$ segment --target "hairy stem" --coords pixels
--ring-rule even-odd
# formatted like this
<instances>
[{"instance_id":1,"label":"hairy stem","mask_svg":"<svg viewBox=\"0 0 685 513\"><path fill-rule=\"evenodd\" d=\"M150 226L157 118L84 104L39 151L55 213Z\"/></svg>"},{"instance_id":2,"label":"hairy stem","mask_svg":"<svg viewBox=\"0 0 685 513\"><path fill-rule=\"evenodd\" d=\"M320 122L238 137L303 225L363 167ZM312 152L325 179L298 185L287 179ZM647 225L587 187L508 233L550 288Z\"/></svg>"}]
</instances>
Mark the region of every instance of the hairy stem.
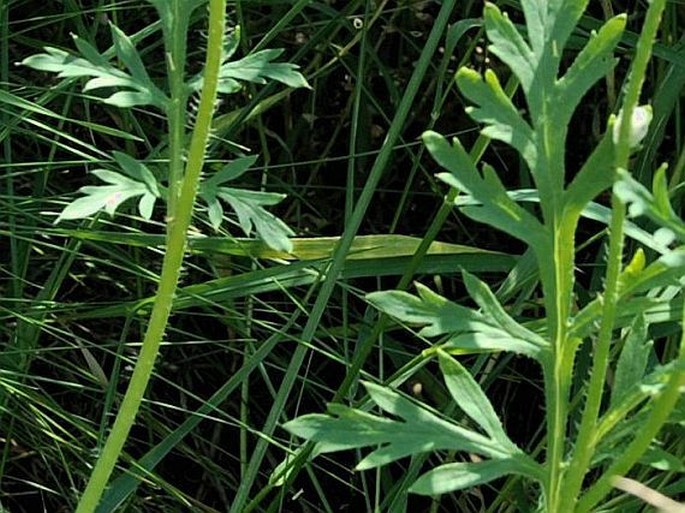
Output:
<instances>
[{"instance_id":1,"label":"hairy stem","mask_svg":"<svg viewBox=\"0 0 685 513\"><path fill-rule=\"evenodd\" d=\"M573 511L582 485L583 478L589 469L597 442L596 430L608 367L611 342L617 314L618 302L618 285L622 264L622 256L624 237L625 206L615 194L612 198L612 215L610 229L610 243L607 267L601 324L593 355L592 370L587 397L575 446L575 450L564 485L561 504L564 511ZM629 142L632 113L638 102L653 44L665 4L665 0L657 0L650 5L637 48L623 104L623 113L619 140L616 147L614 165L616 170L627 168L630 151ZM628 470L630 466L617 466L617 462L600 480L592 489L594 498L585 501L578 509L583 511L591 501L593 505L601 498L601 490L608 491L610 486L610 478L620 469ZM646 448L654 435L647 439ZM624 456L619 461L627 461ZM648 425L652 423L651 416ZM650 431L646 425L645 430Z\"/></svg>"},{"instance_id":2,"label":"hairy stem","mask_svg":"<svg viewBox=\"0 0 685 513\"><path fill-rule=\"evenodd\" d=\"M87 486L75 513L92 513L97 506L130 432L152 373L161 342L167 327L187 242L187 230L191 220L200 174L204 163L205 149L208 140L217 92L219 68L221 64L225 18L225 0L210 0L208 46L204 82L196 123L191 140L188 161L177 205L167 234L167 248L164 258L160 281L148 326L133 374L111 432L94 468Z\"/></svg>"}]
</instances>

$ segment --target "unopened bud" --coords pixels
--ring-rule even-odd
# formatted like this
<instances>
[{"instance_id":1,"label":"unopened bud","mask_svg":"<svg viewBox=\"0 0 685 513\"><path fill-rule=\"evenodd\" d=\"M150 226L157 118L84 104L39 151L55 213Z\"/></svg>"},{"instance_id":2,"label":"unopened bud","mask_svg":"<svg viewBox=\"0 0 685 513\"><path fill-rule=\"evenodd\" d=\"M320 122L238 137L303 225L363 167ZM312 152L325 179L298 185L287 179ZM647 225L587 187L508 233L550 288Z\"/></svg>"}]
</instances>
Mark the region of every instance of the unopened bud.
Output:
<instances>
[{"instance_id":1,"label":"unopened bud","mask_svg":"<svg viewBox=\"0 0 685 513\"><path fill-rule=\"evenodd\" d=\"M632 150L637 147L647 134L649 126L653 116L652 107L649 105L637 106L633 109L629 137L629 145ZM613 140L614 144L618 144L619 136L622 120L623 110L620 110L613 126Z\"/></svg>"}]
</instances>

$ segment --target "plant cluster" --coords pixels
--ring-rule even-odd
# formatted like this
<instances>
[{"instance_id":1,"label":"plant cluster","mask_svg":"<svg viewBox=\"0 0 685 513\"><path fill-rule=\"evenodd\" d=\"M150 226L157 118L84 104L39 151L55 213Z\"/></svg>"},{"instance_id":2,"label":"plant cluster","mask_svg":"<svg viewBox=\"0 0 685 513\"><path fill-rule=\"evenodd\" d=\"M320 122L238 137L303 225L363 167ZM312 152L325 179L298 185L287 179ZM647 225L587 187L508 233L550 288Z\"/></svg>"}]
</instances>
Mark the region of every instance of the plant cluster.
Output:
<instances>
[{"instance_id":1,"label":"plant cluster","mask_svg":"<svg viewBox=\"0 0 685 513\"><path fill-rule=\"evenodd\" d=\"M0 426L5 434L0 469L0 505L21 503L11 491L17 481L38 492L43 503L79 513L125 511L287 511L303 492L301 510L337 511L341 496L353 491L367 511L486 510L455 491L478 490L489 511L591 512L640 511L645 502L667 511L682 511L675 499L682 492L685 367L685 229L679 196L685 150L671 173L655 152L685 81L682 50L655 42L664 12L676 12L662 0L649 1L638 35L626 29L629 18L603 0L604 23L586 14L588 0L512 0L459 7L457 2L324 2L227 2L223 0L144 0L138 22L101 3L91 13L67 1L79 29L72 46L37 44L6 21L22 1L0 5L2 41L35 47L17 62L19 72L56 81L34 98L11 83L6 49L0 56L0 117L7 190L0 203L7 215L0 232L8 239L0 303L7 343L0 354ZM491 391L523 361L541 372L513 383L526 394L540 390L544 424L523 443ZM571 155L584 104L604 78L612 100L586 156ZM522 244L521 256L504 246L490 249L435 241L451 222L470 244L495 230ZM164 461L178 456L203 475L193 492L168 477ZM64 154L78 157L88 172L79 188L54 182ZM20 170L18 140L50 149L33 177ZM643 88L653 53L671 66L651 104ZM421 238L399 235L412 212L433 210ZM624 85L615 95L617 56L627 48L634 50ZM354 449L360 460L348 481L334 452ZM469 151L470 132L447 138L437 132L474 122L481 130ZM339 196L321 175L338 164L345 183ZM581 259L598 240L601 245L591 280ZM484 159L516 154L522 171L516 178L506 156L494 167ZM66 284L89 296L79 304L69 303ZM261 159L241 143L241 134L258 140ZM586 221L599 222L603 229L585 243ZM127 298L100 305L108 286ZM97 36L104 20L111 47L104 50ZM397 47L396 68L385 62L389 47ZM419 125L424 135L414 144L406 134ZM286 127L280 134L267 125L275 119ZM471 122L459 118L461 97ZM23 458L44 472L24 471ZM426 196L413 190L427 183L432 190ZM88 287L93 274L107 287ZM388 291L385 276L401 276ZM497 289L491 276L508 273ZM440 205L434 199L446 185L448 192ZM212 340L217 325L226 339ZM88 117L109 116L104 125ZM432 275L434 287L418 281ZM320 236L332 225L336 236Z\"/></svg>"}]
</instances>

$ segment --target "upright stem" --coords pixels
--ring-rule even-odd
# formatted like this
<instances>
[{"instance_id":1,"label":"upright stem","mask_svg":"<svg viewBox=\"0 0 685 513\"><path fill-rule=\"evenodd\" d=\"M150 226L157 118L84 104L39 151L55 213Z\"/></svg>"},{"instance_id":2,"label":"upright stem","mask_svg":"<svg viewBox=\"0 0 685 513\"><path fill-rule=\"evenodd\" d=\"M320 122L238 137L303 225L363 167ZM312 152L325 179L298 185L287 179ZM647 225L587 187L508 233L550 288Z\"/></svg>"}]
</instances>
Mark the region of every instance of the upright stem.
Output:
<instances>
[{"instance_id":1,"label":"upright stem","mask_svg":"<svg viewBox=\"0 0 685 513\"><path fill-rule=\"evenodd\" d=\"M167 109L167 117L169 129L169 163L167 213L169 218L173 218L176 211L184 169L183 160L185 148L185 129L187 97L184 75L186 49L187 17L182 13L185 3L181 0L171 0L171 10L173 14L164 23L164 36L169 45L166 54L167 66L171 99ZM166 229L171 230L171 222Z\"/></svg>"},{"instance_id":2,"label":"upright stem","mask_svg":"<svg viewBox=\"0 0 685 513\"><path fill-rule=\"evenodd\" d=\"M543 122L534 127L542 137L538 146L539 160L536 182L540 191L541 203L547 234L548 245L544 248L535 248L538 261L552 259L552 265L540 265L545 307L548 323L548 331L552 345L552 353L543 366L546 392L547 453L546 457L547 479L545 486L545 499L547 512L556 512L558 508L559 493L563 476L570 388L573 372L573 362L577 342L568 340L568 330L573 291L575 256L574 237L574 225L565 220L563 200L565 150L563 142L566 138L566 129ZM555 105L545 102L542 119L554 119ZM544 194L540 184L545 184Z\"/></svg>"},{"instance_id":3,"label":"upright stem","mask_svg":"<svg viewBox=\"0 0 685 513\"><path fill-rule=\"evenodd\" d=\"M155 362L168 322L184 256L187 239L187 231L191 220L200 174L204 163L205 149L208 139L216 99L219 69L221 64L225 21L225 0L210 0L208 46L204 82L196 123L191 140L188 161L177 205L168 231L166 252L164 258L159 287L141 350L132 377L110 434L94 468L87 486L75 513L92 513L97 506L106 485L120 455L136 416L154 367Z\"/></svg>"},{"instance_id":4,"label":"upright stem","mask_svg":"<svg viewBox=\"0 0 685 513\"><path fill-rule=\"evenodd\" d=\"M610 229L610 243L603 303L602 319L593 357L592 370L587 397L575 449L564 484L560 504L564 511L574 512L583 479L589 468L595 451L597 440L595 435L609 362L610 347L618 308L618 283L622 265L624 236L625 206L616 195L612 195L612 215ZM623 113L619 140L615 150L615 169L627 169L630 151L629 138L632 114L638 102L653 44L665 4L665 0L656 0L650 5L638 44L623 104ZM592 503L593 506L601 498L600 489L604 493L609 490L611 476L608 471L592 489L592 499L584 499L583 504ZM629 469L616 463L610 469L611 475L622 468ZM578 508L583 512L589 506L583 505ZM618 462L626 460L622 457Z\"/></svg>"},{"instance_id":5,"label":"upright stem","mask_svg":"<svg viewBox=\"0 0 685 513\"><path fill-rule=\"evenodd\" d=\"M545 388L547 392L546 401L547 405L548 445L547 455L548 479L546 494L547 512L558 512L559 495L563 476L563 461L565 453L566 434L569 405L569 393L573 370L573 363L577 342L568 339L567 335L573 286L574 250L573 230L556 219L553 237L553 254L555 271L553 292L554 310L551 316L553 320L553 348L552 361L545 365ZM547 289L543 292L547 295L551 291Z\"/></svg>"},{"instance_id":6,"label":"upright stem","mask_svg":"<svg viewBox=\"0 0 685 513\"><path fill-rule=\"evenodd\" d=\"M562 491L561 506L567 511L573 511L582 482L591 460L596 444L595 433L608 365L612 335L617 312L619 275L621 270L624 238L623 233L625 214L624 204L614 195L612 199L612 215L610 227L610 243L603 303L602 321L594 350L592 368L587 398L576 443L576 447Z\"/></svg>"}]
</instances>

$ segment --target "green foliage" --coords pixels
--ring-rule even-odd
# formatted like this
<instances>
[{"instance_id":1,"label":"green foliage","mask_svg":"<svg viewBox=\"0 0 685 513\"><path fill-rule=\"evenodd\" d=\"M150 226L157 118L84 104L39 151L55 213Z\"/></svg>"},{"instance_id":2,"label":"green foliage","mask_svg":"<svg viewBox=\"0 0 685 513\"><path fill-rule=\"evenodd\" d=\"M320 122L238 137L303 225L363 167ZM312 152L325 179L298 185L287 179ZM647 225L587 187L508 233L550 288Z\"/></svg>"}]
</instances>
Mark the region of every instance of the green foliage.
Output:
<instances>
[{"instance_id":1,"label":"green foliage","mask_svg":"<svg viewBox=\"0 0 685 513\"><path fill-rule=\"evenodd\" d=\"M126 66L128 74L110 63L110 59L80 37L74 35L74 41L81 56L77 57L57 48L45 47L46 53L29 56L21 64L38 70L56 73L58 77L93 77L85 83L83 91L106 90L103 102L121 108L150 105L165 113L169 104L169 98L164 91L158 88L148 74L142 59L130 38L114 25L110 24L116 57ZM254 232L268 245L277 251L288 251L293 247L287 238L295 233L281 220L263 208L280 202L285 196L281 194L250 191L219 186L241 175L231 170L241 168L243 163L253 164L257 158L246 157L237 161L236 168L230 163L215 176L211 176L201 184L200 196L206 200L211 225L216 229L223 223L223 210L219 198L229 204L238 216L239 224L245 234L249 236ZM130 198L141 196L138 209L143 219L151 219L156 198L168 199L158 192L163 187L143 163L135 162L121 152L114 152L114 158L128 178L118 173L106 170L94 170L92 174L111 185L82 187L79 191L86 195L67 205L57 218L57 222L85 218L101 210L113 215L120 205ZM223 46L222 61L218 77L218 92L226 94L237 93L242 87L241 82L264 84L269 79L294 88L310 86L294 64L274 62L284 52L279 49L261 50L236 61L230 61L238 45L240 30L236 28ZM204 83L201 72L186 83L188 90L200 92ZM167 17L173 15L166 3L152 2ZM193 8L193 2L189 2L188 8Z\"/></svg>"},{"instance_id":2,"label":"green foliage","mask_svg":"<svg viewBox=\"0 0 685 513\"><path fill-rule=\"evenodd\" d=\"M522 472L523 466L517 457L481 461L470 463L451 463L442 465L420 476L409 488L410 492L421 495L434 496L470 488L505 476L514 474L531 476L526 472Z\"/></svg>"},{"instance_id":3,"label":"green foliage","mask_svg":"<svg viewBox=\"0 0 685 513\"><path fill-rule=\"evenodd\" d=\"M14 512L92 510L94 494L77 506L95 463L115 464L111 479L96 479L104 491L96 513L170 511L336 511L341 508L388 513L436 510L491 513L506 511L620 512L644 510L641 499L611 489L613 475L623 475L672 496L681 484L685 414L681 332L685 262L678 232L684 159L679 142L683 83L682 16L676 3L668 3L658 36L652 16L661 1L634 3L626 18L621 2L505 0L484 6L478 2L256 1L228 3L228 28L219 27L218 2L202 0L135 0L123 3L38 2L31 0L0 5L0 165L3 169L0 224L4 254L0 284L0 429L6 442L0 461L1 509ZM123 443L121 423L111 426L118 409L133 419L128 383L141 398L141 376L150 378L132 436ZM332 400L328 415L315 415L305 443L280 428L302 412L319 412ZM640 107L634 80L624 81L629 64L647 81L643 97L654 104ZM655 186L657 158L671 161L663 182ZM290 200L278 210L299 236L269 212L285 194ZM640 67L653 40L656 59L646 72ZM43 70L14 65L32 54ZM365 470L347 471L349 459L354 451ZM425 145L412 140L423 125ZM629 220L622 220L620 203L627 202ZM609 209L606 195L618 179ZM110 432L122 447L111 451ZM306 83L294 62L306 67ZM646 137L635 148L632 134Z\"/></svg>"},{"instance_id":4,"label":"green foliage","mask_svg":"<svg viewBox=\"0 0 685 513\"><path fill-rule=\"evenodd\" d=\"M271 80L282 83L293 88L311 88L304 77L298 70L300 66L285 62L272 62L283 54L283 49L269 49L256 52L236 61L225 62L220 68L219 81L219 92L225 94L232 94L242 90L242 82L249 82L259 84L264 84ZM202 75L199 74L187 84L192 90L199 91L202 87ZM231 50L225 56L226 61L232 54L233 45L237 45L239 37L239 30L235 30L232 39L236 42L231 45Z\"/></svg>"},{"instance_id":5,"label":"green foliage","mask_svg":"<svg viewBox=\"0 0 685 513\"><path fill-rule=\"evenodd\" d=\"M110 63L108 58L98 52L91 44L75 35L74 41L82 57L77 57L60 49L45 47L46 53L30 56L23 60L22 64L38 70L56 73L58 77L94 77L87 81L83 88L84 92L102 89L125 89L104 97L103 102L122 108L146 105L152 105L164 111L168 103L168 97L153 83L146 70L141 58L130 39L112 23L110 27L117 58L122 61L130 73L124 72Z\"/></svg>"},{"instance_id":6,"label":"green foliage","mask_svg":"<svg viewBox=\"0 0 685 513\"><path fill-rule=\"evenodd\" d=\"M459 354L510 351L534 358L541 364L545 378L547 444L545 461L537 473L524 472L514 459L493 457L484 441L473 440L477 447L450 447L492 457L485 461L447 464L417 478L409 490L422 494L444 493L483 483L508 474L522 474L541 482L545 512L583 512L607 496L611 476L627 472L649 447L651 439L667 419L660 408L674 409L676 388L683 378L678 365L662 365L646 377L650 347L647 330L652 299L637 296L641 283L678 285L679 278L665 269L670 265L682 265L667 256L646 267L641 252L621 274L621 253L624 225L621 203L615 205L611 215L610 252L603 300L589 304L574 317L570 308L574 298L574 236L579 219L597 195L615 183L616 198L628 202L633 216L644 212L672 231L655 233L654 244L662 249L685 233L668 200L668 190L663 168L655 176L653 196L621 169L628 155L647 132L651 109L635 108L649 50L664 3L651 5L640 43L640 56L632 71L625 108L638 116L609 118L606 134L567 187L565 146L570 119L587 91L617 64L613 52L622 36L627 16L611 17L588 41L559 78L564 46L584 11L587 1L549 2L523 1L528 40L498 7L488 2L484 8L485 30L490 43L489 50L508 66L519 81L527 103L528 120L509 98L494 71L486 70L483 76L465 66L457 71L456 82L463 95L476 105L465 110L477 122L483 124L482 135L504 142L517 151L530 170L542 214L540 219L515 201L525 196L508 191L491 165L484 165L481 173L457 138L451 144L435 132L425 132L423 140L431 155L448 173L437 174L439 179L467 196L458 202L464 215L512 235L526 243L535 255L543 291L546 317L534 330L511 317L488 286L468 273L463 273L464 285L479 310L463 307L417 283L418 297L402 291L373 292L366 299L382 312L405 323L421 326L419 336L443 338L423 355L438 355L446 386L456 404L491 437L507 445L508 439L484 394L470 375L443 351ZM368 394L384 411L402 416L404 423L391 422L348 407L334 406L330 411L339 417L306 416L284 425L292 433L317 442L321 450L336 450L378 443L388 443L407 429L417 433L435 421L412 410L392 407L407 400L394 393L385 405L377 401L378 386ZM590 383L578 384L585 406L574 447L567 446L572 382L583 377L574 375L575 356L583 337L595 341ZM612 333L627 312L635 320L616 364L615 381L603 431L596 431L607 371ZM626 454L610 453L603 456L614 463L603 467L592 457L604 437L625 448ZM435 433L436 446L405 443L405 448L383 462L432 449L448 448ZM593 468L602 475L597 484L582 491L583 478ZM363 419L373 419L372 436L354 430ZM648 383L657 383L662 395L644 396ZM630 430L619 429L619 420L629 418ZM627 301L619 314L618 303ZM676 318L683 318L676 306Z\"/></svg>"},{"instance_id":7,"label":"green foliage","mask_svg":"<svg viewBox=\"0 0 685 513\"><path fill-rule=\"evenodd\" d=\"M549 352L549 343L543 338L518 323L506 313L488 287L484 283L465 271L463 275L471 297L481 308L480 312L460 306L433 292L422 284L416 284L419 297L400 291L376 292L367 295L367 300L377 308L385 313L402 321L417 324L429 324L418 332L421 336L431 337L446 334L451 335L441 347L462 353L473 353L497 351L510 351L543 360Z\"/></svg>"},{"instance_id":8,"label":"green foliage","mask_svg":"<svg viewBox=\"0 0 685 513\"><path fill-rule=\"evenodd\" d=\"M670 202L666 173L666 166L661 166L654 175L651 193L625 170L619 172L620 179L614 184L614 192L628 205L629 213L632 217L645 216L658 224L662 230L658 237L666 247L676 240L680 243L685 243L685 223L675 212Z\"/></svg>"},{"instance_id":9,"label":"green foliage","mask_svg":"<svg viewBox=\"0 0 685 513\"><path fill-rule=\"evenodd\" d=\"M362 470L384 465L403 457L428 451L447 449L476 453L491 459L492 469L489 473L481 475L482 483L498 477L502 474L493 469L506 469L535 478L541 477L538 466L518 449L505 434L490 402L466 369L446 353L440 352L440 363L447 387L455 401L464 411L488 436L484 436L452 421L444 419L424 406L403 396L389 388L370 383L364 385L372 401L384 411L402 420L398 421L380 417L339 404L329 404L329 415L310 414L286 423L283 427L294 434L317 442L317 453L323 453L373 445L382 445L360 461L356 468ZM416 485L426 494L428 476ZM453 490L468 486L468 482L462 481L460 486L453 483Z\"/></svg>"},{"instance_id":10,"label":"green foliage","mask_svg":"<svg viewBox=\"0 0 685 513\"><path fill-rule=\"evenodd\" d=\"M284 199L285 195L281 194L247 190L221 186L225 183L234 180L243 174L256 161L256 157L246 157L231 162L201 183L198 195L207 203L209 220L216 231L219 227L223 219L223 208L219 199L229 204L236 213L241 227L245 234L249 236L254 229L268 246L277 251L291 252L293 246L288 238L295 233L282 221L267 211L262 207L277 204Z\"/></svg>"},{"instance_id":11,"label":"green foliage","mask_svg":"<svg viewBox=\"0 0 685 513\"><path fill-rule=\"evenodd\" d=\"M131 198L141 196L138 207L141 216L147 220L151 218L155 202L161 196L158 184L152 172L144 165L126 154L119 152L114 152L114 157L120 168L128 177L118 173L102 169L93 170L92 174L112 185L104 186L84 186L79 191L87 196L74 200L62 210L56 221L85 218L102 210L112 215L122 203Z\"/></svg>"},{"instance_id":12,"label":"green foliage","mask_svg":"<svg viewBox=\"0 0 685 513\"><path fill-rule=\"evenodd\" d=\"M642 380L645 375L647 368L648 359L651 353L652 343L648 338L645 319L642 316L637 318L631 327L627 336L622 350L618 359L611 396L611 404L614 405L618 403L634 388L639 387Z\"/></svg>"},{"instance_id":13,"label":"green foliage","mask_svg":"<svg viewBox=\"0 0 685 513\"><path fill-rule=\"evenodd\" d=\"M268 78L293 87L308 87L307 82L292 64L272 62L283 52L279 50L263 50L235 62L228 61L237 47L239 30L228 42L224 42L226 3L221 0L210 0L207 60L200 79L185 83L186 47L189 13L203 2L176 0L172 2L150 2L158 9L164 29L169 89L168 97L150 78L142 57L129 37L112 23L110 27L116 57L129 72L122 71L82 38L73 37L80 56L47 46L45 52L23 59L23 64L36 70L56 73L59 78L89 77L83 88L84 92L105 90L102 102L121 108L152 106L167 116L170 154L167 190L145 163L121 152L112 153L120 172L97 168L93 174L109 185L81 187L80 192L86 195L75 200L64 208L57 221L82 219L103 210L111 215L128 199L140 197L138 209L145 221L152 218L155 202L159 197L167 201L166 219L170 220L166 240L166 252L159 286L135 371L112 428L76 509L80 513L94 512L112 472L120 456L145 392L167 325L183 259L189 227L198 190L208 204L211 224L217 229L224 218L219 198L229 204L237 214L241 228L249 236L254 229L269 246L278 251L289 251L293 247L287 237L294 233L281 221L263 208L280 202L285 196L225 187L226 182L239 177L257 159L245 158L230 163L214 176L199 185L218 93L235 93L241 88L238 80L264 84ZM185 119L189 94L193 90L201 94L189 143L184 148ZM95 360L88 354L89 366L97 366ZM98 367L98 375L105 376Z\"/></svg>"}]
</instances>

